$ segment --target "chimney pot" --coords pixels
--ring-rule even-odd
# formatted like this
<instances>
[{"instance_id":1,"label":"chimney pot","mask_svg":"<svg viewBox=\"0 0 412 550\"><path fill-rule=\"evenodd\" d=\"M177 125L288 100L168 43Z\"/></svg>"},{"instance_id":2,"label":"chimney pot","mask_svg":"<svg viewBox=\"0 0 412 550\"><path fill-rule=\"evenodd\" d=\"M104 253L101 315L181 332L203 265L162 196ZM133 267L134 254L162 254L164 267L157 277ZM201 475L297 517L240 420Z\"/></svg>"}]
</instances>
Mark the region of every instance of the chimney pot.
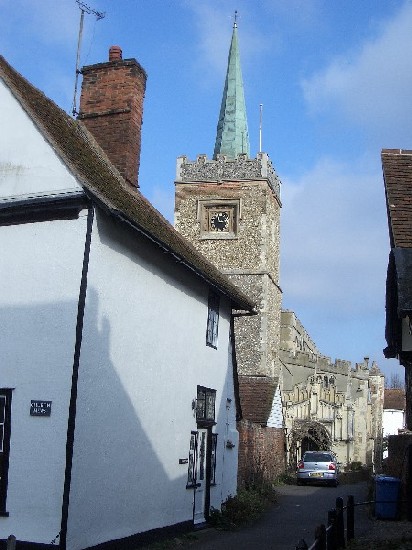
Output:
<instances>
[{"instance_id":1,"label":"chimney pot","mask_svg":"<svg viewBox=\"0 0 412 550\"><path fill-rule=\"evenodd\" d=\"M109 50L109 61L123 60L122 59L122 50L120 46L114 45L115 46L111 46Z\"/></svg>"},{"instance_id":2,"label":"chimney pot","mask_svg":"<svg viewBox=\"0 0 412 550\"><path fill-rule=\"evenodd\" d=\"M100 63L82 68L83 80L80 101L80 111L78 117L83 122L127 182L138 187L138 173L140 161L142 116L144 95L147 75L144 70L135 59L122 60L122 49L118 46L112 46L109 50L109 62Z\"/></svg>"}]
</instances>

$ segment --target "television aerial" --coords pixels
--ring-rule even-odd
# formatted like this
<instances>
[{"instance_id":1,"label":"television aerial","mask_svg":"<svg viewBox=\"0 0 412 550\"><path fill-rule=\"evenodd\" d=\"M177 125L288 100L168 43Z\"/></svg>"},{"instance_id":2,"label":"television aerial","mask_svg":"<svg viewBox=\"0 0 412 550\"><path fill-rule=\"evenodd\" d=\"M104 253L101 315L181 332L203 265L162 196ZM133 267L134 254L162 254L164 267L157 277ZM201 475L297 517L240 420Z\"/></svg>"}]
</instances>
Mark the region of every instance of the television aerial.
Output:
<instances>
[{"instance_id":1,"label":"television aerial","mask_svg":"<svg viewBox=\"0 0 412 550\"><path fill-rule=\"evenodd\" d=\"M80 73L80 55L83 32L84 16L85 13L93 15L96 17L96 21L102 20L105 16L105 12L101 12L93 9L86 4L80 0L76 0L76 4L77 3L81 12L80 17L80 21L78 39L76 61L76 69L75 80L74 93L72 107L72 114L74 117L77 113L76 101L77 95L78 81L78 77Z\"/></svg>"}]
</instances>

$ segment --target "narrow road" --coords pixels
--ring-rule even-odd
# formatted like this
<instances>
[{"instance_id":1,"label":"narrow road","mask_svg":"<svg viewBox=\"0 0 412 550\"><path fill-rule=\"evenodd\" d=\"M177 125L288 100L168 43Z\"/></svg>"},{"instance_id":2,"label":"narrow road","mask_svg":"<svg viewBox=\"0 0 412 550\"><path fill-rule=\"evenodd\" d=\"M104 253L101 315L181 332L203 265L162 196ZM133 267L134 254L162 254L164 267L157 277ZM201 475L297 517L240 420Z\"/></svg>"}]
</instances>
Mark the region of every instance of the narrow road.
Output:
<instances>
[{"instance_id":1,"label":"narrow road","mask_svg":"<svg viewBox=\"0 0 412 550\"><path fill-rule=\"evenodd\" d=\"M201 550L264 550L268 549L285 550L294 550L299 541L304 538L309 547L314 540L314 531L316 526L322 523L327 524L327 515L329 510L336 508L336 497L342 497L346 506L348 495L353 495L356 503L367 501L367 486L365 482L355 484L341 485L336 488L317 486L304 486L288 485L277 487L276 491L278 495L277 503L268 510L261 519L251 526L232 532L207 529L203 532L199 532L199 542L192 543L190 547ZM364 536L372 527L368 514L368 506L357 506L355 510L355 537Z\"/></svg>"}]
</instances>

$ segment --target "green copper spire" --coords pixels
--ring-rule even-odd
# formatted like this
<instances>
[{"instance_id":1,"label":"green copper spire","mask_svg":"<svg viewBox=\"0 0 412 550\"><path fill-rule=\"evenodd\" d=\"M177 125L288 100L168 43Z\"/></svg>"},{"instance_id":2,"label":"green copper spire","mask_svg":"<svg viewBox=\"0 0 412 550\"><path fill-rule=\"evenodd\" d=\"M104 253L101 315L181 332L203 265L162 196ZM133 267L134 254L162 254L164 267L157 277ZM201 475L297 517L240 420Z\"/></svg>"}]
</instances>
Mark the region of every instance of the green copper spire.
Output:
<instances>
[{"instance_id":1,"label":"green copper spire","mask_svg":"<svg viewBox=\"0 0 412 550\"><path fill-rule=\"evenodd\" d=\"M235 20L228 60L228 65L217 130L217 135L215 145L213 158L216 159L218 154L222 154L234 159L239 153L246 153L249 157L250 151L246 110L243 83L241 69L237 34L236 11L235 13Z\"/></svg>"}]
</instances>

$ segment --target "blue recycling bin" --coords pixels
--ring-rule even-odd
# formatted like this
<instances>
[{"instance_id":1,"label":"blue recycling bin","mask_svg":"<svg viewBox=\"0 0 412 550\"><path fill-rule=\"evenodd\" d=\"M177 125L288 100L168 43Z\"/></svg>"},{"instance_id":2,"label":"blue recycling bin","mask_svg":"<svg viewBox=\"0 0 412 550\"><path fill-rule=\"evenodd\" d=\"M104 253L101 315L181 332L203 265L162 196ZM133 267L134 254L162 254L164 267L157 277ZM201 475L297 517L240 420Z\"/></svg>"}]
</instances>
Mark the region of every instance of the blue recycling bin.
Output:
<instances>
[{"instance_id":1,"label":"blue recycling bin","mask_svg":"<svg viewBox=\"0 0 412 550\"><path fill-rule=\"evenodd\" d=\"M396 519L398 512L398 505L400 485L400 479L394 477L390 477L382 475L378 475L375 479L375 515L377 519Z\"/></svg>"}]
</instances>

